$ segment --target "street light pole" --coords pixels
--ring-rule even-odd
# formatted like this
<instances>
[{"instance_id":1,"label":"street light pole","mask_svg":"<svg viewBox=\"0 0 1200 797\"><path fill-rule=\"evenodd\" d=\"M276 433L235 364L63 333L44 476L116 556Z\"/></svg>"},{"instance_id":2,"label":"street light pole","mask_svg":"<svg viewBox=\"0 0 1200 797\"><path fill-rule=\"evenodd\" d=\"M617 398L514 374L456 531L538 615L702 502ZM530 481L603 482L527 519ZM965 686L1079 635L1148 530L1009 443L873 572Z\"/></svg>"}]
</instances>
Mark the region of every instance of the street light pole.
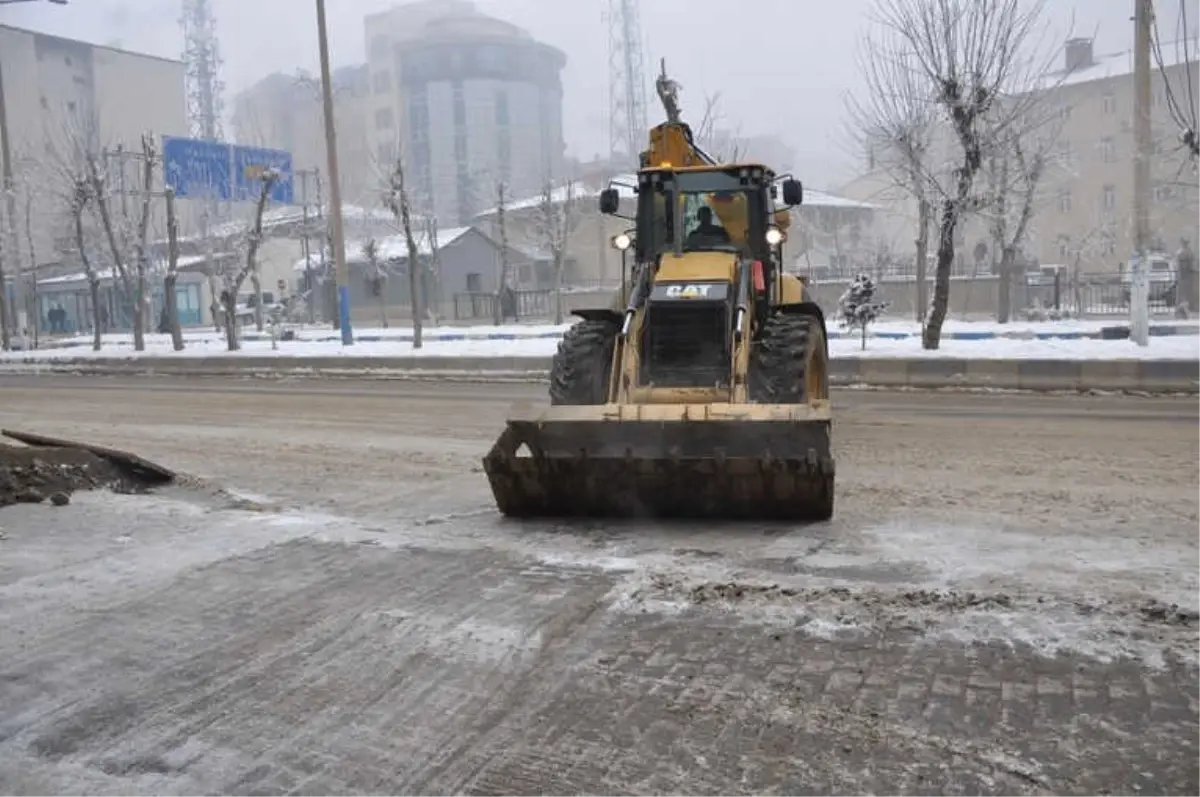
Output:
<instances>
[{"instance_id":1,"label":"street light pole","mask_svg":"<svg viewBox=\"0 0 1200 797\"><path fill-rule=\"evenodd\" d=\"M338 294L338 308L342 345L348 346L354 343L351 321L350 303L349 272L346 260L339 175L338 168L332 85L329 58L324 0L316 0L317 19L324 114L325 135L329 180L329 220Z\"/></svg>"}]
</instances>

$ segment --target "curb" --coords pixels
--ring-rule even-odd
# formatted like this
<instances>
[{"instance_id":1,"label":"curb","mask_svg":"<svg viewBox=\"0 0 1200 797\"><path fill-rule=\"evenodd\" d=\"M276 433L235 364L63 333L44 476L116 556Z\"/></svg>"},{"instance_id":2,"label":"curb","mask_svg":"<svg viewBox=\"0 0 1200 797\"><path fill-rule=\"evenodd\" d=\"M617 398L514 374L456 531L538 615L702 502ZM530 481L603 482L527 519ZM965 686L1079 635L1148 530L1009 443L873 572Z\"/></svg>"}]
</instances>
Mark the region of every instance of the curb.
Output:
<instances>
[{"instance_id":1,"label":"curb","mask_svg":"<svg viewBox=\"0 0 1200 797\"><path fill-rule=\"evenodd\" d=\"M829 380L836 386L858 385L889 388L942 389L950 388L1048 391L1124 391L1150 393L1200 393L1200 360L1028 360L933 358L832 359ZM349 357L224 357L68 358L49 360L30 359L0 363L0 374L62 373L103 376L278 377L331 376L366 378L493 379L543 379L550 369L550 357Z\"/></svg>"},{"instance_id":2,"label":"curb","mask_svg":"<svg viewBox=\"0 0 1200 797\"><path fill-rule=\"evenodd\" d=\"M949 331L942 334L942 340L981 341L1006 340L1124 340L1130 337L1130 327L1117 325L1092 330L1035 331L1029 330L1007 331ZM559 340L563 333L552 331L535 333L513 332L477 334L468 333L424 334L424 340L431 343L477 341ZM1149 329L1150 337L1200 336L1200 328L1194 325L1153 324ZM356 336L356 341L367 343L412 343L412 334L393 334ZM908 332L868 331L868 340L912 340L921 338L921 332ZM307 343L329 343L340 342L340 336L327 334L298 336L297 341ZM46 351L65 351L90 348L91 340L48 346ZM860 334L831 329L826 333L829 340L858 339ZM269 336L256 334L244 336L243 341L270 341ZM121 342L106 344L132 350L132 342ZM213 337L202 342L221 342L220 338Z\"/></svg>"}]
</instances>

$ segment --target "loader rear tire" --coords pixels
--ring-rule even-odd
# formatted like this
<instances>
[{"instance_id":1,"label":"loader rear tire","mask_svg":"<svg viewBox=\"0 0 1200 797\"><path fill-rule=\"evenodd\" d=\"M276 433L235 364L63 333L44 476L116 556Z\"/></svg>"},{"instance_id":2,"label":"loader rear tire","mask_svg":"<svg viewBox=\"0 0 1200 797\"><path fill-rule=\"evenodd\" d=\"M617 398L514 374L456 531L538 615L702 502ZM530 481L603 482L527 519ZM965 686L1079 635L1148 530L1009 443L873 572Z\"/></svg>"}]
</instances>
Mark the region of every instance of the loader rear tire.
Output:
<instances>
[{"instance_id":1,"label":"loader rear tire","mask_svg":"<svg viewBox=\"0 0 1200 797\"><path fill-rule=\"evenodd\" d=\"M549 392L552 405L603 405L607 399L614 348L619 329L616 324L606 320L584 319L572 326L564 335L552 360Z\"/></svg>"},{"instance_id":2,"label":"loader rear tire","mask_svg":"<svg viewBox=\"0 0 1200 797\"><path fill-rule=\"evenodd\" d=\"M751 350L748 371L748 389L750 400L757 403L784 404L801 404L817 399L829 399L827 346L819 319L809 315L780 313L768 318Z\"/></svg>"}]
</instances>

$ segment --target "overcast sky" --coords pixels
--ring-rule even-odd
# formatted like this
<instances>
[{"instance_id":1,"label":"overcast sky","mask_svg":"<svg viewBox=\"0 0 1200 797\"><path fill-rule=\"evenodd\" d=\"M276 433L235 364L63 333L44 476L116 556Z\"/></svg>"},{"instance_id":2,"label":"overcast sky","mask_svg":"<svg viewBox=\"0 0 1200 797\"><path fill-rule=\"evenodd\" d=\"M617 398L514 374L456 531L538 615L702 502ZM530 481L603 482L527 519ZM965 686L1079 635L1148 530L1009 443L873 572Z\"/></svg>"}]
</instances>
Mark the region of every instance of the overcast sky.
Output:
<instances>
[{"instance_id":1,"label":"overcast sky","mask_svg":"<svg viewBox=\"0 0 1200 797\"><path fill-rule=\"evenodd\" d=\"M705 93L721 91L723 112L747 134L777 134L796 150L798 175L812 186L832 188L849 177L851 166L842 125L845 92L860 89L854 54L867 28L872 0L642 0L640 6L648 79L665 56L669 71L682 85L683 110L698 115ZM607 149L607 31L601 16L607 0L475 0L479 9L525 27L537 38L566 51L564 122L569 153L586 158ZM228 98L272 71L317 70L314 0L212 0L217 18ZM0 7L0 23L171 57L181 56L180 0L73 0L67 7L38 2ZM1098 53L1127 49L1132 41L1132 0L1046 0L1045 28L1056 41L1071 33L1096 36ZM363 15L398 4L395 0L327 0L334 66L364 61ZM652 124L659 109L648 84ZM1174 6L1174 0L1159 0L1159 7Z\"/></svg>"}]
</instances>

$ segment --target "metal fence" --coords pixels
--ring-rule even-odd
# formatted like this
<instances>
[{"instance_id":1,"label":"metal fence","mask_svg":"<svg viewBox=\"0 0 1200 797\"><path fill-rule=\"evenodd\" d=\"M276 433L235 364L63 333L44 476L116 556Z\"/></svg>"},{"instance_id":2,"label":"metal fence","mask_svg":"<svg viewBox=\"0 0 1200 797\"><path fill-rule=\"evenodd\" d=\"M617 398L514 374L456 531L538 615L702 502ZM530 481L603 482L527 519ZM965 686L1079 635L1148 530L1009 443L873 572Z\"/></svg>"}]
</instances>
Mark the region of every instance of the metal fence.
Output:
<instances>
[{"instance_id":1,"label":"metal fence","mask_svg":"<svg viewBox=\"0 0 1200 797\"><path fill-rule=\"evenodd\" d=\"M495 318L495 305L497 298L496 294L485 292L465 292L453 294L453 314L455 320L490 320ZM549 317L552 312L552 291L544 289L537 290L519 290L514 292L516 301L516 318L539 319ZM502 308L510 311L507 317L512 319L511 308Z\"/></svg>"},{"instance_id":2,"label":"metal fence","mask_svg":"<svg viewBox=\"0 0 1200 797\"><path fill-rule=\"evenodd\" d=\"M1064 271L1052 278L1021 286L1016 292L1015 307L1055 309L1082 316L1128 315L1130 307L1130 284L1117 275L1107 274L1068 273ZM1175 281L1151 281L1149 296L1150 313L1155 314L1169 314L1175 312L1177 287Z\"/></svg>"}]
</instances>

